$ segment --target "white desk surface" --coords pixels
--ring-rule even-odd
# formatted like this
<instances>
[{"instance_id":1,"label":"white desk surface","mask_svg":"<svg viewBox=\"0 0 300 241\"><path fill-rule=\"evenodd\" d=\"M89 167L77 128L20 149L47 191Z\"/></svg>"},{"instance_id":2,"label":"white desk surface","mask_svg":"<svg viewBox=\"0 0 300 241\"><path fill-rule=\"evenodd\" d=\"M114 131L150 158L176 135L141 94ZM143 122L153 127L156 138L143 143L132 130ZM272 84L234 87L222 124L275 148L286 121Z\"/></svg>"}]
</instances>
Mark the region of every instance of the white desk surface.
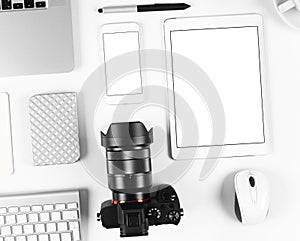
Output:
<instances>
[{"instance_id":1,"label":"white desk surface","mask_svg":"<svg viewBox=\"0 0 300 241\"><path fill-rule=\"evenodd\" d=\"M179 227L171 226L150 227L149 236L142 239L147 240L160 240L164 238L175 240L183 239L216 241L227 240L245 241L262 240L295 240L299 235L300 192L299 185L300 156L298 152L300 145L300 110L300 70L299 66L300 52L300 32L289 28L283 23L273 7L272 0L189 0L193 7L188 11L177 12L101 15L95 10L103 5L124 4L122 0L72 0L74 4L74 24L77 46L77 51L80 55L80 61L72 73L55 75L33 76L4 78L0 80L0 91L9 92L11 100L15 170L15 175L0 180L0 194L26 192L80 188L89 190L89 202L82 205L88 210L88 219L84 223L84 235L86 241L107 240L119 240L119 230L105 230L96 220L96 213L99 209L101 202L111 197L111 192L88 175L80 162L74 165L46 167L32 167L30 129L28 111L28 100L32 94L63 91L78 91L91 73L101 64L99 37L99 29L102 24L110 22L135 21L142 23L146 48L163 49L162 23L165 18L177 16L192 16L247 13L261 13L265 18L265 36L271 106L273 152L269 156L229 159L221 160L217 168L209 178L202 182L198 181L202 163L198 160L187 173L174 185L179 195L185 214ZM270 215L264 223L256 226L243 226L236 219L230 210L231 192L222 192L232 181L232 173L244 168L256 168L264 172L269 178L272 188ZM159 110L148 120L148 124L158 125L157 120L165 121L165 113ZM165 148L156 159L170 161ZM156 80L164 82L164 75L155 73ZM109 118L107 113L101 113L100 119ZM154 173L159 165L154 159ZM139 4L154 2L142 0ZM135 3L138 1L129 0L125 3ZM137 240L132 237L126 240ZM104 174L106 170L98 170ZM99 161L106 161L99 157ZM162 123L163 129L166 123Z\"/></svg>"}]
</instances>

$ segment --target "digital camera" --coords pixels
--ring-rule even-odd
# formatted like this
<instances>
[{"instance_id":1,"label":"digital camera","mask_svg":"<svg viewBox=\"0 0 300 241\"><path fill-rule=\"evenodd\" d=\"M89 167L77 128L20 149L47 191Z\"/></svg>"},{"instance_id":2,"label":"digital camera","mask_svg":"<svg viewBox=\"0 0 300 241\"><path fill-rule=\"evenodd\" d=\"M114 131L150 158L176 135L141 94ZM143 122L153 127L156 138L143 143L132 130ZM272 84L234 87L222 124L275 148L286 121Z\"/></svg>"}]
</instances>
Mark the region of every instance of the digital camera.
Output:
<instances>
[{"instance_id":1,"label":"digital camera","mask_svg":"<svg viewBox=\"0 0 300 241\"><path fill-rule=\"evenodd\" d=\"M120 228L120 233L121 237L139 236L148 235L149 226L155 225L170 224L178 225L183 214L177 194L173 187L169 185L152 186L152 175L150 146L153 142L153 128L148 132L143 123L139 122L128 122L124 123L114 123L110 125L107 134L101 133L101 138L102 146L106 147L107 167L107 171L109 188L112 190L113 196L112 200L105 201L101 206L101 210L97 215L99 221L101 221L103 226L108 229L115 228Z\"/></svg>"}]
</instances>

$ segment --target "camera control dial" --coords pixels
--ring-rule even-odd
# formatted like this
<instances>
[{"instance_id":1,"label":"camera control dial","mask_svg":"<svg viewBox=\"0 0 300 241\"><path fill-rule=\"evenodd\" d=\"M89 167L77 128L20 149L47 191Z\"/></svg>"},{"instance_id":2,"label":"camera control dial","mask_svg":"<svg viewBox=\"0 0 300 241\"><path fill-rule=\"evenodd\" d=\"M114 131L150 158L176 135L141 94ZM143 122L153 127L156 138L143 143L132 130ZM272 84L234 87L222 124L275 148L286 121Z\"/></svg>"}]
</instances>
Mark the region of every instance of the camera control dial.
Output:
<instances>
[{"instance_id":1,"label":"camera control dial","mask_svg":"<svg viewBox=\"0 0 300 241\"><path fill-rule=\"evenodd\" d=\"M175 222L179 220L181 216L180 212L179 212L175 210L171 211L168 213L168 219L173 222Z\"/></svg>"},{"instance_id":2,"label":"camera control dial","mask_svg":"<svg viewBox=\"0 0 300 241\"><path fill-rule=\"evenodd\" d=\"M154 208L150 208L148 211L148 217L154 219L160 219L162 215L162 214L161 210L155 207Z\"/></svg>"}]
</instances>

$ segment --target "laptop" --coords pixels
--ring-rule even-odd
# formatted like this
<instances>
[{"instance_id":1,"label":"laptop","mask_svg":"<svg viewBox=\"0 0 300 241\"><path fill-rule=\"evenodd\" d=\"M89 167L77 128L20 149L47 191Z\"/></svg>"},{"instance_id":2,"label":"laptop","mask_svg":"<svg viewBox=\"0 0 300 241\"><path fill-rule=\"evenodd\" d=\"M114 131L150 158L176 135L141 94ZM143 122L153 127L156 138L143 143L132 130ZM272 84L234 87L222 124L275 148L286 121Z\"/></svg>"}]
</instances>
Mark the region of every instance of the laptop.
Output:
<instances>
[{"instance_id":1,"label":"laptop","mask_svg":"<svg viewBox=\"0 0 300 241\"><path fill-rule=\"evenodd\" d=\"M72 25L71 0L0 0L0 77L26 75L32 75L69 72L73 70L74 66L73 34Z\"/></svg>"}]
</instances>

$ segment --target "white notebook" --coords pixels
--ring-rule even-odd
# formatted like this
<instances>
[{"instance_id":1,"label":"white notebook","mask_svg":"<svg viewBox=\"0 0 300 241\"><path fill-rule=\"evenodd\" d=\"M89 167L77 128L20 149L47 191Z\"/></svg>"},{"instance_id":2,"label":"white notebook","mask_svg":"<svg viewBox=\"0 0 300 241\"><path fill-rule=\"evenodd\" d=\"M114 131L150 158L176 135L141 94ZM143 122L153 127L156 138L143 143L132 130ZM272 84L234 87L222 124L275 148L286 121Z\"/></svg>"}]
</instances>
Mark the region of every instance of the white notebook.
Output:
<instances>
[{"instance_id":1,"label":"white notebook","mask_svg":"<svg viewBox=\"0 0 300 241\"><path fill-rule=\"evenodd\" d=\"M13 174L14 171L13 166L13 157L12 142L11 127L10 112L9 95L6 93L0 93L0 147L0 177L3 176L7 176Z\"/></svg>"}]
</instances>

